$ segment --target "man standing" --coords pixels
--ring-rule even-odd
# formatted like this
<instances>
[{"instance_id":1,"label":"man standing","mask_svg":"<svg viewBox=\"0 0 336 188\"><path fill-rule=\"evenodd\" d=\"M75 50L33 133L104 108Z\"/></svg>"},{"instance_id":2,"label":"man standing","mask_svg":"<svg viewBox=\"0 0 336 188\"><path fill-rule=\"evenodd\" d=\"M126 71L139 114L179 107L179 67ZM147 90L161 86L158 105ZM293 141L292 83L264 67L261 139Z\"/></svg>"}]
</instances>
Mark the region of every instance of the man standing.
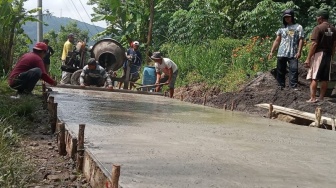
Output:
<instances>
[{"instance_id":1,"label":"man standing","mask_svg":"<svg viewBox=\"0 0 336 188\"><path fill-rule=\"evenodd\" d=\"M44 64L46 72L48 73L49 76L50 74L49 72L50 68L50 58L54 53L54 51L52 47L50 46L49 45L49 41L48 39L44 39L43 41L48 47L48 49L46 53L44 58L43 59Z\"/></svg>"},{"instance_id":2,"label":"man standing","mask_svg":"<svg viewBox=\"0 0 336 188\"><path fill-rule=\"evenodd\" d=\"M329 15L328 11L324 10L319 10L317 13L317 21L318 25L314 27L311 37L311 44L307 58L305 62L305 66L309 68L307 78L311 80L310 89L310 98L307 102L314 103L318 101L316 98L317 82L320 81L320 91L319 100L323 100L327 90L328 82L330 79L330 69L332 58L335 54L336 42L336 31L335 27L331 25L328 21Z\"/></svg>"},{"instance_id":3,"label":"man standing","mask_svg":"<svg viewBox=\"0 0 336 188\"><path fill-rule=\"evenodd\" d=\"M43 59L49 47L43 42L38 42L33 48L33 52L30 52L23 55L16 64L9 76L8 82L10 87L17 90L17 97L23 94L30 94L34 88L38 80L41 79L52 85L57 85L57 82L48 76L44 66Z\"/></svg>"},{"instance_id":4,"label":"man standing","mask_svg":"<svg viewBox=\"0 0 336 188\"><path fill-rule=\"evenodd\" d=\"M301 56L302 49L303 45L304 33L303 29L301 25L295 23L294 14L293 10L288 9L283 12L283 21L284 27L279 29L276 33L277 36L272 46L271 51L268 57L270 60L273 56L273 52L278 48L277 59L277 76L276 76L279 87L282 90L285 86L285 79L287 64L288 62L289 68L289 86L295 90L297 90L298 76L298 60Z\"/></svg>"},{"instance_id":5,"label":"man standing","mask_svg":"<svg viewBox=\"0 0 336 188\"><path fill-rule=\"evenodd\" d=\"M142 60L142 56L140 51L139 50L139 45L140 45L138 41L134 41L131 45L131 48L128 49L126 53L127 59L124 63L123 66L123 78L124 80L126 76L127 66L130 66L130 75L129 79L130 83L130 89L135 88L134 82L135 82L140 78L139 71L141 67ZM121 86L122 82L119 83L119 89Z\"/></svg>"},{"instance_id":6,"label":"man standing","mask_svg":"<svg viewBox=\"0 0 336 188\"><path fill-rule=\"evenodd\" d=\"M73 51L74 36L71 32L68 36L68 40L64 43L62 55L61 59L62 61L62 65L66 65L66 59L68 55L68 53ZM62 84L68 84L70 83L71 73L66 71L62 71L62 78L60 82Z\"/></svg>"},{"instance_id":7,"label":"man standing","mask_svg":"<svg viewBox=\"0 0 336 188\"><path fill-rule=\"evenodd\" d=\"M156 77L156 82L155 84L157 85L156 90L156 92L159 92L162 86L158 84L163 83L169 86L170 99L171 98L173 98L174 92L174 87L178 73L178 68L176 64L171 60L168 58L163 58L161 53L159 52L154 52L152 56L150 57L155 61ZM160 74L163 72L163 75Z\"/></svg>"},{"instance_id":8,"label":"man standing","mask_svg":"<svg viewBox=\"0 0 336 188\"><path fill-rule=\"evenodd\" d=\"M94 85L98 87L101 87L105 85L106 82L108 87L108 88L112 90L113 89L112 84L111 78L108 75L104 68L97 64L96 60L94 58L90 58L88 61L88 64L85 66L84 67L80 76L80 86L83 87L87 86Z\"/></svg>"}]
</instances>

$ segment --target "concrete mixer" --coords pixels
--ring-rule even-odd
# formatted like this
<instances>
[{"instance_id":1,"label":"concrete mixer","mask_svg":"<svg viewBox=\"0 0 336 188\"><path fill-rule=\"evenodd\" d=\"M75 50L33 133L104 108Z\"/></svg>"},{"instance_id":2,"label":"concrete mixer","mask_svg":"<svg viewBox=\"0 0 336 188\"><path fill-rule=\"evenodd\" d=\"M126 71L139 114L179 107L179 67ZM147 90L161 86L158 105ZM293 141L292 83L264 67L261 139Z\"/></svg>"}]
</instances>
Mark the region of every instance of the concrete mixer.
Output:
<instances>
[{"instance_id":1,"label":"concrete mixer","mask_svg":"<svg viewBox=\"0 0 336 188\"><path fill-rule=\"evenodd\" d=\"M125 49L123 47L119 42L113 39L109 38L105 38L95 43L90 50L91 54L91 57L94 57L99 63L102 67L104 67L107 72L112 74L113 71L116 71L122 67L124 62L126 59ZM82 69L79 69L72 74L71 79L71 84L74 85L79 85L79 80Z\"/></svg>"}]
</instances>

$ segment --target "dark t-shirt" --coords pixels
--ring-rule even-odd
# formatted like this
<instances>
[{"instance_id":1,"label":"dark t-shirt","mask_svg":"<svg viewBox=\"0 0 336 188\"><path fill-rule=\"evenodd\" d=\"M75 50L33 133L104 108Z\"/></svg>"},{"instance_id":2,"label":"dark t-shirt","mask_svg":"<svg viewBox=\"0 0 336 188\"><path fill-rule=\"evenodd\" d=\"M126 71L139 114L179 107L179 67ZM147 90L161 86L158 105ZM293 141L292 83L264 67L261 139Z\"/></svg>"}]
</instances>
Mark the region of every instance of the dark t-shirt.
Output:
<instances>
[{"instance_id":1,"label":"dark t-shirt","mask_svg":"<svg viewBox=\"0 0 336 188\"><path fill-rule=\"evenodd\" d=\"M142 57L140 51L135 51L131 48L127 50L127 55L129 55L133 56L133 64L131 64L130 69L130 73L133 73L138 72L139 69L141 65L142 61ZM123 65L123 68L126 69L128 61L125 61Z\"/></svg>"},{"instance_id":2,"label":"dark t-shirt","mask_svg":"<svg viewBox=\"0 0 336 188\"><path fill-rule=\"evenodd\" d=\"M317 47L315 53L323 51L324 52L331 53L333 45L336 40L336 28L327 22L323 22L314 28L311 36L311 40L316 42L317 43Z\"/></svg>"},{"instance_id":3,"label":"dark t-shirt","mask_svg":"<svg viewBox=\"0 0 336 188\"><path fill-rule=\"evenodd\" d=\"M48 50L43 60L44 63L46 64L50 64L50 57L53 53L54 55L54 51L52 47L48 46Z\"/></svg>"}]
</instances>

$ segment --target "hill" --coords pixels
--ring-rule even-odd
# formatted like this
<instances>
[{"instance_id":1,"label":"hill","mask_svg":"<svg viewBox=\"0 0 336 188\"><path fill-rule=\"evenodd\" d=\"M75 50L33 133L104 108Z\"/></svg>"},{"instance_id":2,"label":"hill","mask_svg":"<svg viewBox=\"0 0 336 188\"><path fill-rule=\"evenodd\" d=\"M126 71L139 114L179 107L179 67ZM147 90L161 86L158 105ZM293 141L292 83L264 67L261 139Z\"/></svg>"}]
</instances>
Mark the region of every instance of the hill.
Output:
<instances>
[{"instance_id":1,"label":"hill","mask_svg":"<svg viewBox=\"0 0 336 188\"><path fill-rule=\"evenodd\" d=\"M76 20L69 18L65 17L45 16L44 15L43 20L47 25L43 25L43 33L46 33L51 30L58 31L59 31L61 26L65 26L70 22L76 22L78 26L79 29L84 30L88 30L89 36L90 38L96 34L103 31L105 29L104 28L90 24ZM35 22L27 22L23 27L23 28L25 32L33 41L33 43L35 43L37 39L37 23ZM88 43L90 46L90 41Z\"/></svg>"}]
</instances>

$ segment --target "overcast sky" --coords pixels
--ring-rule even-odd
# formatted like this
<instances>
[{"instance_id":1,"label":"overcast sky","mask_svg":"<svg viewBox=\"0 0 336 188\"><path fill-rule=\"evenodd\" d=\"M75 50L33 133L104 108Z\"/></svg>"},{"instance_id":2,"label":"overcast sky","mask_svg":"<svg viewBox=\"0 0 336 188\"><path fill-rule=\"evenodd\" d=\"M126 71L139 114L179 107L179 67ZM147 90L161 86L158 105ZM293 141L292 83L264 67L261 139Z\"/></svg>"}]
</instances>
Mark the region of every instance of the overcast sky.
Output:
<instances>
[{"instance_id":1,"label":"overcast sky","mask_svg":"<svg viewBox=\"0 0 336 188\"><path fill-rule=\"evenodd\" d=\"M87 5L87 0L43 0L42 3L42 10L44 11L48 9L53 15L53 16L60 17L67 17L81 21L92 24L91 19L91 14L93 13L92 6ZM37 7L38 1L39 0L28 0L25 4L25 8L28 10L32 9ZM105 22L93 22L93 24L97 26L106 27L106 26Z\"/></svg>"}]
</instances>

